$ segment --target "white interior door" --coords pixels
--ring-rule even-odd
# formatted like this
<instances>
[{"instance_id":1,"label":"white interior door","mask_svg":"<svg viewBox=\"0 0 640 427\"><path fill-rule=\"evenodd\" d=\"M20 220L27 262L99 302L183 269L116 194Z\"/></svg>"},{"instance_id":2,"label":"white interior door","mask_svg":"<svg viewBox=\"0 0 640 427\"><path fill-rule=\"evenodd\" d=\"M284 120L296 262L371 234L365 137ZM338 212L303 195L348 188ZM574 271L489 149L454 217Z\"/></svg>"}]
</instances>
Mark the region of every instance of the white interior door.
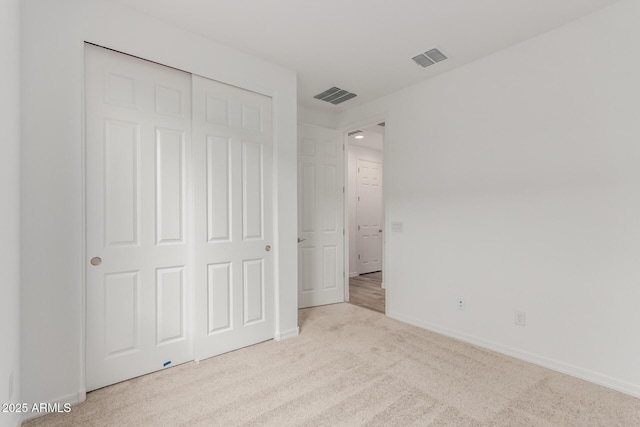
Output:
<instances>
[{"instance_id":1,"label":"white interior door","mask_svg":"<svg viewBox=\"0 0 640 427\"><path fill-rule=\"evenodd\" d=\"M299 308L335 303L344 301L344 285L345 281L344 266L344 163L343 147L338 131L303 123L298 125L298 154L298 195L299 253L298 257L299 283Z\"/></svg>"},{"instance_id":2,"label":"white interior door","mask_svg":"<svg viewBox=\"0 0 640 427\"><path fill-rule=\"evenodd\" d=\"M270 246L273 238L272 173L272 115L271 98L193 75L193 115L195 226L194 256L195 260L195 359L199 360L272 338L274 334L274 261Z\"/></svg>"},{"instance_id":3,"label":"white interior door","mask_svg":"<svg viewBox=\"0 0 640 427\"><path fill-rule=\"evenodd\" d=\"M382 189L382 163L359 159L357 163L357 226L358 274L364 274L382 270L382 224L383 220Z\"/></svg>"},{"instance_id":4,"label":"white interior door","mask_svg":"<svg viewBox=\"0 0 640 427\"><path fill-rule=\"evenodd\" d=\"M192 359L188 317L189 283L192 274L189 259L190 235L187 218L191 115L191 79L190 74L90 45L86 45L86 237L87 260L86 369L87 390L91 390Z\"/></svg>"}]
</instances>

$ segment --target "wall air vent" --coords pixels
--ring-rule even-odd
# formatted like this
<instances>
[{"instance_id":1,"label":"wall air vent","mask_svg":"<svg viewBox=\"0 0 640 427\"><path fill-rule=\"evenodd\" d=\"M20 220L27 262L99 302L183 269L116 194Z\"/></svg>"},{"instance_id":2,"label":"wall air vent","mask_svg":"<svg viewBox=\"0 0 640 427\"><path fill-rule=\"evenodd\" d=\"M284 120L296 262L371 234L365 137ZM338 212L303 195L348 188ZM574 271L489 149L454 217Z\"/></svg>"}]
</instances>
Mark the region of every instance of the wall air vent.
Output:
<instances>
[{"instance_id":1,"label":"wall air vent","mask_svg":"<svg viewBox=\"0 0 640 427\"><path fill-rule=\"evenodd\" d=\"M335 105L339 104L353 98L357 96L356 94L341 89L336 87L331 88L315 96L313 98L331 103Z\"/></svg>"},{"instance_id":2,"label":"wall air vent","mask_svg":"<svg viewBox=\"0 0 640 427\"><path fill-rule=\"evenodd\" d=\"M385 127L386 125L386 123L384 122L380 122L382 123L378 123L378 126Z\"/></svg>"},{"instance_id":3,"label":"wall air vent","mask_svg":"<svg viewBox=\"0 0 640 427\"><path fill-rule=\"evenodd\" d=\"M448 58L442 52L435 48L423 53L418 55L412 58L414 62L415 62L422 67L425 68L439 62L446 60Z\"/></svg>"},{"instance_id":4,"label":"wall air vent","mask_svg":"<svg viewBox=\"0 0 640 427\"><path fill-rule=\"evenodd\" d=\"M364 132L361 130L356 130L351 132L350 133L349 131L348 136L353 136Z\"/></svg>"}]
</instances>

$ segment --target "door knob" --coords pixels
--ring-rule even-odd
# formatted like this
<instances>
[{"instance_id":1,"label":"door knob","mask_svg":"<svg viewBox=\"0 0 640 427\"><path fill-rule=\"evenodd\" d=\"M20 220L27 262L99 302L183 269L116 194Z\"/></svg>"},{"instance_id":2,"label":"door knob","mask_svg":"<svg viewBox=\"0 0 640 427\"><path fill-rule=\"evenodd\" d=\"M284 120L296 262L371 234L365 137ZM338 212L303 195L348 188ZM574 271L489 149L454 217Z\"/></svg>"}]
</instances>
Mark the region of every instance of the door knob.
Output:
<instances>
[{"instance_id":1,"label":"door knob","mask_svg":"<svg viewBox=\"0 0 640 427\"><path fill-rule=\"evenodd\" d=\"M271 250L271 246L270 245L266 245L265 250L265 251L269 252Z\"/></svg>"},{"instance_id":2,"label":"door knob","mask_svg":"<svg viewBox=\"0 0 640 427\"><path fill-rule=\"evenodd\" d=\"M90 261L91 265L95 266L99 266L101 264L102 260L100 257L92 257Z\"/></svg>"},{"instance_id":3,"label":"door knob","mask_svg":"<svg viewBox=\"0 0 640 427\"><path fill-rule=\"evenodd\" d=\"M297 239L298 243L299 243L306 240L307 239L301 238L299 238Z\"/></svg>"}]
</instances>

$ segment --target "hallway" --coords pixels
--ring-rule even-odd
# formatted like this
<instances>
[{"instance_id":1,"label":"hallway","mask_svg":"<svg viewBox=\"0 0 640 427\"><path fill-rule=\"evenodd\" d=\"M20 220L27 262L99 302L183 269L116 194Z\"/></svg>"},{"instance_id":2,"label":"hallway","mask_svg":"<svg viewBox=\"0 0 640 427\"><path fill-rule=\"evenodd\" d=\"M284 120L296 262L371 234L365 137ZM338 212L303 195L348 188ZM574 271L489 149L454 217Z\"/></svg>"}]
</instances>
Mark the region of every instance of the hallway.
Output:
<instances>
[{"instance_id":1,"label":"hallway","mask_svg":"<svg viewBox=\"0 0 640 427\"><path fill-rule=\"evenodd\" d=\"M349 278L349 303L381 313L385 314L385 305L386 293L385 289L381 287L382 281L382 271L357 276Z\"/></svg>"}]
</instances>

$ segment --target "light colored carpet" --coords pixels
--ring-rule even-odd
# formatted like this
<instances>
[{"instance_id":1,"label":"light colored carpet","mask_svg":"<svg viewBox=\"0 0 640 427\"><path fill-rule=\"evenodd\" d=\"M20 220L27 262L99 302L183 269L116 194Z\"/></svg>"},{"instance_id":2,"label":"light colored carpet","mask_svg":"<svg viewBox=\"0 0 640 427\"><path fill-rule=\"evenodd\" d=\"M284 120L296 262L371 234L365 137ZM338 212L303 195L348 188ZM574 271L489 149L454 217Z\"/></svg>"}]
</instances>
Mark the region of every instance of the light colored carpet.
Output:
<instances>
[{"instance_id":1,"label":"light colored carpet","mask_svg":"<svg viewBox=\"0 0 640 427\"><path fill-rule=\"evenodd\" d=\"M89 393L86 402L77 406L68 414L53 414L25 423L29 426L212 426L261 425L355 426L359 425L444 426L640 426L640 400L599 386L395 321L375 312L348 303L300 310L301 336L280 342L270 341L197 363L190 363L124 382Z\"/></svg>"}]
</instances>

